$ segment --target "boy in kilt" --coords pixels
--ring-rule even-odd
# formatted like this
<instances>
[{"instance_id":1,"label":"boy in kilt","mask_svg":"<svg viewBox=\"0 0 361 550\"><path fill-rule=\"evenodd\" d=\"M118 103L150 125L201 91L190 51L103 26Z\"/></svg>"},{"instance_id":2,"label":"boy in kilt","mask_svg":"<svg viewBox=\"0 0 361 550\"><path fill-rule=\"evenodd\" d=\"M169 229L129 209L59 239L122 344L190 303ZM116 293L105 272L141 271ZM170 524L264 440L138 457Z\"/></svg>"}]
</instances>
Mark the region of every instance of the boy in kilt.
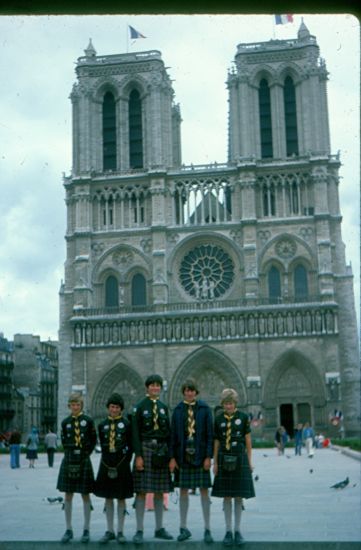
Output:
<instances>
[{"instance_id":1,"label":"boy in kilt","mask_svg":"<svg viewBox=\"0 0 361 550\"><path fill-rule=\"evenodd\" d=\"M94 492L96 496L105 498L105 509L107 525L107 530L99 542L105 544L116 539L118 543L124 544L126 539L123 533L126 508L125 499L133 497L133 481L130 466L132 454L131 431L130 421L122 415L124 408L124 399L117 393L112 393L107 402L108 416L98 426L98 434L102 452ZM114 499L117 499L117 515L118 521L117 538L114 532Z\"/></svg>"},{"instance_id":2,"label":"boy in kilt","mask_svg":"<svg viewBox=\"0 0 361 550\"><path fill-rule=\"evenodd\" d=\"M174 484L180 488L180 533L177 540L181 542L193 536L187 527L187 516L189 505L189 490L199 488L204 522L204 543L210 543L214 542L210 531L210 501L208 490L211 485L210 469L213 452L213 422L211 410L205 402L196 398L199 392L194 380L188 380L182 386L182 393L184 398L176 407L173 412L171 425L170 464L170 469L175 476Z\"/></svg>"},{"instance_id":3,"label":"boy in kilt","mask_svg":"<svg viewBox=\"0 0 361 550\"><path fill-rule=\"evenodd\" d=\"M96 432L93 419L83 413L83 400L81 396L77 394L71 394L68 401L68 407L72 413L61 422L61 439L64 450L64 457L60 467L57 484L57 489L62 492L65 492L64 509L65 513L66 529L65 533L61 540L62 543L68 543L73 538L72 519L72 502L74 493L81 493L83 501L84 523L83 534L81 538L81 542L85 543L89 542L89 533L91 509L90 493L94 490L94 476L90 456L96 445Z\"/></svg>"},{"instance_id":4,"label":"boy in kilt","mask_svg":"<svg viewBox=\"0 0 361 550\"><path fill-rule=\"evenodd\" d=\"M250 423L247 415L237 409L238 394L234 389L224 389L221 395L221 404L224 410L215 417L214 432L214 461L213 470L215 475L212 492L212 496L223 497L223 506L225 518L226 533L222 543L226 546L230 546L234 543L240 547L244 542L240 529L242 506L242 498L251 498L255 496L252 474L252 448ZM234 502L234 540L232 532L232 498Z\"/></svg>"},{"instance_id":5,"label":"boy in kilt","mask_svg":"<svg viewBox=\"0 0 361 550\"><path fill-rule=\"evenodd\" d=\"M171 492L171 481L169 467L169 457L170 425L168 409L166 405L160 401L159 397L163 384L161 376L155 374L148 376L145 383L147 394L133 409L132 422L132 436L135 459L133 466L133 475L134 489L136 493L136 502L135 506L137 530L133 538L134 544L143 544L145 501L146 493L154 493L154 506L156 527L154 536L160 539L169 540L174 539L163 526L163 494Z\"/></svg>"}]
</instances>

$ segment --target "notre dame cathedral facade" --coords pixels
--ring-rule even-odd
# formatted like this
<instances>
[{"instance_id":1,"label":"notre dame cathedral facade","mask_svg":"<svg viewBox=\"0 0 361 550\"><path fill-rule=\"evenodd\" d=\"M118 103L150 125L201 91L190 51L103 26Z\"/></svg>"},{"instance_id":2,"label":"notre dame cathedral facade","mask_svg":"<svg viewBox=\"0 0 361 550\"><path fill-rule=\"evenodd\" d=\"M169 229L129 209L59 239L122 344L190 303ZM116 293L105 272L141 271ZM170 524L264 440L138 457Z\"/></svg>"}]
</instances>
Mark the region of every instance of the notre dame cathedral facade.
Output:
<instances>
[{"instance_id":1,"label":"notre dame cathedral facade","mask_svg":"<svg viewBox=\"0 0 361 550\"><path fill-rule=\"evenodd\" d=\"M218 405L222 388L234 387L240 395L240 407L251 415L254 437L271 437L280 423L291 433L296 423L310 421L317 432L336 434L341 426L347 436L359 433L359 358L352 271L345 261L338 193L340 158L331 153L326 88L328 74L315 39L302 22L296 39L238 45L232 70L228 71L229 115L228 163L186 167L181 161L180 112L160 51L98 56L91 42L76 64L77 80L71 93L73 113L73 164L71 176L64 176L67 212L65 279L60 289L59 418L65 417L68 393L76 389L84 394L87 410L97 420L104 416L107 396L116 389L124 396L128 410L144 393L144 377L155 371L165 379L163 397L172 409L181 398L180 387L189 375L198 382L202 396L213 407Z\"/></svg>"}]
</instances>

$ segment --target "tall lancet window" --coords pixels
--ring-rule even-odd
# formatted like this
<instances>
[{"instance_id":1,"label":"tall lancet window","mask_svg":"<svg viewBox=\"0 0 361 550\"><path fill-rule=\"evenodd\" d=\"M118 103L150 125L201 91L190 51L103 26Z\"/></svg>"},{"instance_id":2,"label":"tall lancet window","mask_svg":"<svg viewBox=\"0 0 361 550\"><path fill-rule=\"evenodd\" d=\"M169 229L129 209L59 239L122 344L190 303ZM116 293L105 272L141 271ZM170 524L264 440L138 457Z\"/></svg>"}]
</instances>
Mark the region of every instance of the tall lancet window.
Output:
<instances>
[{"instance_id":1,"label":"tall lancet window","mask_svg":"<svg viewBox=\"0 0 361 550\"><path fill-rule=\"evenodd\" d=\"M303 265L297 265L294 271L294 285L295 297L299 299L303 299L307 298L308 294L308 288L307 271Z\"/></svg>"},{"instance_id":2,"label":"tall lancet window","mask_svg":"<svg viewBox=\"0 0 361 550\"><path fill-rule=\"evenodd\" d=\"M106 279L105 286L105 307L117 307L119 304L119 297L118 282L115 276L111 275Z\"/></svg>"},{"instance_id":3,"label":"tall lancet window","mask_svg":"<svg viewBox=\"0 0 361 550\"><path fill-rule=\"evenodd\" d=\"M279 303L281 298L281 282L280 273L278 269L273 265L268 272L268 281L269 303Z\"/></svg>"},{"instance_id":4,"label":"tall lancet window","mask_svg":"<svg viewBox=\"0 0 361 550\"><path fill-rule=\"evenodd\" d=\"M103 170L116 170L116 115L115 100L113 95L111 92L107 92L104 96L103 103L103 108L102 112L103 116Z\"/></svg>"},{"instance_id":5,"label":"tall lancet window","mask_svg":"<svg viewBox=\"0 0 361 550\"><path fill-rule=\"evenodd\" d=\"M297 120L296 100L295 87L293 80L290 76L287 76L284 83L284 101L285 119L286 141L286 148L287 156L298 155L298 143Z\"/></svg>"},{"instance_id":6,"label":"tall lancet window","mask_svg":"<svg viewBox=\"0 0 361 550\"><path fill-rule=\"evenodd\" d=\"M270 91L268 83L266 79L262 79L260 83L259 90L259 101L260 123L261 151L261 158L273 158L272 130L271 107Z\"/></svg>"},{"instance_id":7,"label":"tall lancet window","mask_svg":"<svg viewBox=\"0 0 361 550\"><path fill-rule=\"evenodd\" d=\"M131 285L132 303L133 306L139 306L146 305L146 282L145 278L142 274L138 273L133 277Z\"/></svg>"},{"instance_id":8,"label":"tall lancet window","mask_svg":"<svg viewBox=\"0 0 361 550\"><path fill-rule=\"evenodd\" d=\"M130 157L129 160L131 168L143 168L143 148L142 125L142 109L140 95L137 90L132 90L129 99L129 153Z\"/></svg>"}]
</instances>

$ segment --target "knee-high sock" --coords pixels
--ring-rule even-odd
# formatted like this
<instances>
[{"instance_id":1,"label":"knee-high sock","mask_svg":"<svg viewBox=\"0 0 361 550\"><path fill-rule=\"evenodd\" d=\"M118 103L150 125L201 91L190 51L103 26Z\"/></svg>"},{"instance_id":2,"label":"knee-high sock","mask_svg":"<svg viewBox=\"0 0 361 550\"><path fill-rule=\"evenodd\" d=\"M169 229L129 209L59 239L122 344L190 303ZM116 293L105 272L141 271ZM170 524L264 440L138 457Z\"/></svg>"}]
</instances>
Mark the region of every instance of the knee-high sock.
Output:
<instances>
[{"instance_id":1,"label":"knee-high sock","mask_svg":"<svg viewBox=\"0 0 361 550\"><path fill-rule=\"evenodd\" d=\"M189 498L188 491L184 491L180 490L179 506L180 514L180 528L186 528L187 522L187 517L189 505Z\"/></svg>"},{"instance_id":2,"label":"knee-high sock","mask_svg":"<svg viewBox=\"0 0 361 550\"><path fill-rule=\"evenodd\" d=\"M137 531L143 531L144 529L144 522L145 502L145 494L143 498L138 495L136 497L136 504L135 508L136 512L136 526Z\"/></svg>"},{"instance_id":3,"label":"knee-high sock","mask_svg":"<svg viewBox=\"0 0 361 550\"><path fill-rule=\"evenodd\" d=\"M236 531L240 531L241 518L242 510L242 499L241 497L237 497L235 498L234 499L234 530Z\"/></svg>"},{"instance_id":4,"label":"knee-high sock","mask_svg":"<svg viewBox=\"0 0 361 550\"><path fill-rule=\"evenodd\" d=\"M107 525L107 530L111 532L114 532L114 504L113 499L106 499L105 504L105 509Z\"/></svg>"},{"instance_id":5,"label":"knee-high sock","mask_svg":"<svg viewBox=\"0 0 361 550\"><path fill-rule=\"evenodd\" d=\"M154 495L154 501L155 521L155 529L157 530L161 528L162 528L163 518L163 494L156 494L158 495Z\"/></svg>"},{"instance_id":6,"label":"knee-high sock","mask_svg":"<svg viewBox=\"0 0 361 550\"><path fill-rule=\"evenodd\" d=\"M88 500L83 500L83 504L84 522L84 530L89 530L90 526L91 506L91 504L90 499Z\"/></svg>"},{"instance_id":7,"label":"knee-high sock","mask_svg":"<svg viewBox=\"0 0 361 550\"><path fill-rule=\"evenodd\" d=\"M122 500L118 499L117 515L118 519L118 532L123 532L124 528L125 514L126 503L124 499Z\"/></svg>"},{"instance_id":8,"label":"knee-high sock","mask_svg":"<svg viewBox=\"0 0 361 550\"><path fill-rule=\"evenodd\" d=\"M201 490L201 503L204 522L204 528L206 529L210 529L210 500L208 492L202 492Z\"/></svg>"},{"instance_id":9,"label":"knee-high sock","mask_svg":"<svg viewBox=\"0 0 361 550\"><path fill-rule=\"evenodd\" d=\"M72 500L66 500L65 498L64 505L64 511L65 515L66 529L69 530L67 529L71 530L72 528Z\"/></svg>"},{"instance_id":10,"label":"knee-high sock","mask_svg":"<svg viewBox=\"0 0 361 550\"><path fill-rule=\"evenodd\" d=\"M224 513L225 519L226 531L232 531L232 498L224 498L223 503Z\"/></svg>"}]
</instances>

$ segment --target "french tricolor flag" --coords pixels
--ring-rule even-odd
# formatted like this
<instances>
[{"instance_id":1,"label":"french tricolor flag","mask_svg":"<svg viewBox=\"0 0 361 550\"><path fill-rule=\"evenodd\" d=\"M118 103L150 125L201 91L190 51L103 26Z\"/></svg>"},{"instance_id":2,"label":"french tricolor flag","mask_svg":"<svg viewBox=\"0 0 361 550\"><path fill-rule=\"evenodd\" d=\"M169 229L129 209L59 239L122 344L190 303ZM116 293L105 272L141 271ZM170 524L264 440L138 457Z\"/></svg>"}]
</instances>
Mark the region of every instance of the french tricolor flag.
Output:
<instances>
[{"instance_id":1,"label":"french tricolor flag","mask_svg":"<svg viewBox=\"0 0 361 550\"><path fill-rule=\"evenodd\" d=\"M289 23L293 23L293 14L276 14L275 17L275 21L276 25L281 25Z\"/></svg>"}]
</instances>

